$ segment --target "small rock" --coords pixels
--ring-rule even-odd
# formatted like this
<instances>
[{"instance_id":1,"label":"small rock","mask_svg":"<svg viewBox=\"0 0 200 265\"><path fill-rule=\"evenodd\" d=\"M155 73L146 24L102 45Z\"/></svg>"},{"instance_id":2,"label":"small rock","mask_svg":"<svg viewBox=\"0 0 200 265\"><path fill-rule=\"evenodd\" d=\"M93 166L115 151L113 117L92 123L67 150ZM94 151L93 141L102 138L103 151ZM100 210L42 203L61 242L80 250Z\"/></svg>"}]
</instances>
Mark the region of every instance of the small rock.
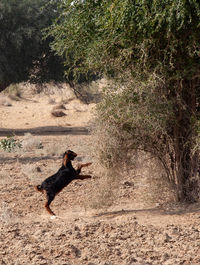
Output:
<instances>
[{"instance_id":1,"label":"small rock","mask_svg":"<svg viewBox=\"0 0 200 265\"><path fill-rule=\"evenodd\" d=\"M61 110L52 110L51 113L54 117L62 117L67 115Z\"/></svg>"},{"instance_id":2,"label":"small rock","mask_svg":"<svg viewBox=\"0 0 200 265\"><path fill-rule=\"evenodd\" d=\"M79 258L81 257L81 252L78 248L73 245L71 245L71 248L76 257Z\"/></svg>"},{"instance_id":3,"label":"small rock","mask_svg":"<svg viewBox=\"0 0 200 265\"><path fill-rule=\"evenodd\" d=\"M37 172L41 172L41 168L38 166L37 165L36 170Z\"/></svg>"},{"instance_id":4,"label":"small rock","mask_svg":"<svg viewBox=\"0 0 200 265\"><path fill-rule=\"evenodd\" d=\"M125 181L123 184L124 186L128 186L129 187L134 186L134 183L129 181Z\"/></svg>"}]
</instances>

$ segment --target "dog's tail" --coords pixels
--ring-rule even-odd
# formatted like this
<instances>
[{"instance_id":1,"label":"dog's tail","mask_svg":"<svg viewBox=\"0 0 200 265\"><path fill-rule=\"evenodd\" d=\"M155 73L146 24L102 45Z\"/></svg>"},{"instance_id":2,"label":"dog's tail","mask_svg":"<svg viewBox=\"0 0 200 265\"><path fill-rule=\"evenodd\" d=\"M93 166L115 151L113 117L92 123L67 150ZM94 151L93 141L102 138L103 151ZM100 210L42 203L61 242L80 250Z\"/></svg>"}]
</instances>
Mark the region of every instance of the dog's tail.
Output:
<instances>
[{"instance_id":1,"label":"dog's tail","mask_svg":"<svg viewBox=\"0 0 200 265\"><path fill-rule=\"evenodd\" d=\"M42 186L41 185L37 185L36 187L35 185L35 189L40 192L44 191L43 190Z\"/></svg>"}]
</instances>

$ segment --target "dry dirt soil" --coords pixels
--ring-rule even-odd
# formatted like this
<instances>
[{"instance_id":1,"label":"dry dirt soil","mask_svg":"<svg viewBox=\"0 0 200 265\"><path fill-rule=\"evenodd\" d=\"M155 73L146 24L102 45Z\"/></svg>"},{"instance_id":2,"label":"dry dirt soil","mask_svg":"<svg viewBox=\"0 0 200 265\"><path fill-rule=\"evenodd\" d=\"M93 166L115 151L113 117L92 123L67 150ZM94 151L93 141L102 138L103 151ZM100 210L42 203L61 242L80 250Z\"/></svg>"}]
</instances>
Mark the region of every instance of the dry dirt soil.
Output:
<instances>
[{"instance_id":1,"label":"dry dirt soil","mask_svg":"<svg viewBox=\"0 0 200 265\"><path fill-rule=\"evenodd\" d=\"M177 205L166 200L168 194L153 176L153 166L143 163L139 163L137 168L119 178L105 177L98 165L92 151L94 140L92 135L88 132L88 128L92 126L94 103L84 104L75 98L72 92L64 88L59 90L55 88L35 95L27 86L25 92L18 101L9 98L5 95L0 95L0 139L14 132L16 139L22 141L22 147L12 153L0 151L0 264L13 265L43 265L143 265L147 264L170 265L195 265L200 264L200 204L186 205ZM34 189L35 185L40 184L42 180L54 173L61 165L62 154L66 149L70 149L78 153L78 158L73 163L75 167L80 163L92 161L92 166L84 169L84 172L92 175L92 180L75 181L67 187L56 197L51 206L52 210L57 214L53 219L44 209L45 197ZM63 112L67 115L60 117L54 117L51 113L52 109L60 103L64 104ZM152 188L156 182L157 190Z\"/></svg>"}]
</instances>

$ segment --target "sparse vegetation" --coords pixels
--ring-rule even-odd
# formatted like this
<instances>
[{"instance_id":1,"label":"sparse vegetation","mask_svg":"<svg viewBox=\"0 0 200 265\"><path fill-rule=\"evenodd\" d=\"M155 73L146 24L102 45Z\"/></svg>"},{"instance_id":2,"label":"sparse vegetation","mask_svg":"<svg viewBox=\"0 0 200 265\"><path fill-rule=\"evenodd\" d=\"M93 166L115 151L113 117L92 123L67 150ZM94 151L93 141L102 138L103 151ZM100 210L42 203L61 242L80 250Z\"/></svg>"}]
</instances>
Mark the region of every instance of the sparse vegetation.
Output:
<instances>
[{"instance_id":1,"label":"sparse vegetation","mask_svg":"<svg viewBox=\"0 0 200 265\"><path fill-rule=\"evenodd\" d=\"M56 144L50 143L46 145L45 144L44 150L44 154L47 156L60 156L66 151L64 146L60 144L54 145Z\"/></svg>"},{"instance_id":2,"label":"sparse vegetation","mask_svg":"<svg viewBox=\"0 0 200 265\"><path fill-rule=\"evenodd\" d=\"M22 145L20 140L14 138L16 137L13 136L8 136L8 137L1 140L0 141L0 148L4 150L5 151L9 152L13 152L17 150L18 149L22 148Z\"/></svg>"},{"instance_id":3,"label":"sparse vegetation","mask_svg":"<svg viewBox=\"0 0 200 265\"><path fill-rule=\"evenodd\" d=\"M118 187L119 183L120 176L116 172L115 176L113 171L106 170L108 171L102 170L101 175L99 171L98 173L100 176L100 178L97 178L94 183L92 188L92 192L88 197L86 201L87 205L85 205L85 207L89 206L90 208L99 210L100 209L106 209L110 207L116 199L118 194L117 189L118 191L119 185Z\"/></svg>"}]
</instances>

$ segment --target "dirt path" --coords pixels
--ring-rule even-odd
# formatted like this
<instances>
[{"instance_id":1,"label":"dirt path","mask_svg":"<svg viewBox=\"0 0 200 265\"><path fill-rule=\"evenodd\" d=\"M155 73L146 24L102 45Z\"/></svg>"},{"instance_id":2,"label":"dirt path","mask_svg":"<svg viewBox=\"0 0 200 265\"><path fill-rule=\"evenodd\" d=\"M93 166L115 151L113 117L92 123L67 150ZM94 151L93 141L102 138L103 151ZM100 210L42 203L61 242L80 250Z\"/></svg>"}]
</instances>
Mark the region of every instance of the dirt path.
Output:
<instances>
[{"instance_id":1,"label":"dirt path","mask_svg":"<svg viewBox=\"0 0 200 265\"><path fill-rule=\"evenodd\" d=\"M147 170L132 173L119 180L114 190L102 185L101 176L95 163L84 171L94 176L91 180L73 182L56 197L52 204L52 208L57 214L57 218L51 218L45 210L44 206L45 198L34 190L34 186L59 168L61 161L61 155L64 150L71 149L78 153L78 160L73 162L76 167L79 162L95 161L92 153L93 141L92 136L88 134L87 127L91 125L93 105L85 105L75 99L66 104L66 116L59 118L51 117L50 112L53 106L48 103L48 96L31 100L18 102L12 101L12 107L0 106L1 126L5 131L0 130L1 136L6 134L12 129L18 135L17 139L23 140L25 144L23 150L19 150L15 153L0 152L0 244L0 264L17 265L27 264L68 265L168 265L196 265L200 264L200 203L192 205L160 204L160 201L146 199L149 183ZM109 194L114 193L113 202L109 207ZM99 208L104 199L104 204L108 203L106 208ZM30 136L22 136L26 132L32 132ZM42 149L38 149L38 143L42 144ZM165 192L157 197L162 198Z\"/></svg>"}]
</instances>

